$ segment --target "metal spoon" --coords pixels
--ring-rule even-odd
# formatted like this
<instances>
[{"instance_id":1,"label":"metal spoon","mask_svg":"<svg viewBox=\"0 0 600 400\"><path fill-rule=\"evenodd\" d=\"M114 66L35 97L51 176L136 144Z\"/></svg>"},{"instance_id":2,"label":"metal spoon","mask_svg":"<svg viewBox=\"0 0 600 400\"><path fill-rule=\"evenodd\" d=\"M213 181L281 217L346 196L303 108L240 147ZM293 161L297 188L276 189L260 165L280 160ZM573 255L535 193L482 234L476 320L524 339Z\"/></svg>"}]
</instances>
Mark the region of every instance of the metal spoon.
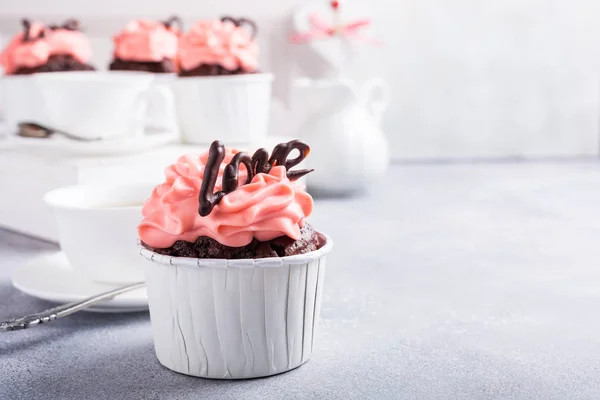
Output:
<instances>
[{"instance_id":1,"label":"metal spoon","mask_svg":"<svg viewBox=\"0 0 600 400\"><path fill-rule=\"evenodd\" d=\"M79 301L73 302L49 309L32 315L11 319L0 323L0 331L9 331L25 329L47 322L68 316L76 312L83 310L103 301L111 299L117 295L137 289L145 286L145 282L139 282L108 291Z\"/></svg>"},{"instance_id":2,"label":"metal spoon","mask_svg":"<svg viewBox=\"0 0 600 400\"><path fill-rule=\"evenodd\" d=\"M63 131L61 131L35 123L31 122L22 122L18 124L18 135L22 137L35 138L48 138L54 134L59 134L64 136L67 138L72 140L88 142L101 140L98 138L91 138L93 139L82 138Z\"/></svg>"}]
</instances>

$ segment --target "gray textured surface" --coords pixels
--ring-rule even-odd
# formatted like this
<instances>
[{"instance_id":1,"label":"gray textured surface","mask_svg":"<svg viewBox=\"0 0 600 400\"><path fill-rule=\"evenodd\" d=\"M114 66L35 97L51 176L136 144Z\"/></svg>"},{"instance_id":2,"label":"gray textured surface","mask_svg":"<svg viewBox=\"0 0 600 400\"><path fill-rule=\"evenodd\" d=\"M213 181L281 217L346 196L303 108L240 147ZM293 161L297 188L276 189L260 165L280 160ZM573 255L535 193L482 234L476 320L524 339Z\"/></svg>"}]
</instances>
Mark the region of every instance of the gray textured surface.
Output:
<instances>
[{"instance_id":1,"label":"gray textured surface","mask_svg":"<svg viewBox=\"0 0 600 400\"><path fill-rule=\"evenodd\" d=\"M488 399L600 399L600 242L600 164L593 162L572 163L441 165L396 166L390 171L389 184L378 188L373 197L319 201L312 223L335 238L336 247L328 265L321 323L313 358L304 366L289 373L265 379L233 382L203 380L179 375L161 367L154 356L148 314L120 315L81 314L34 329L0 335L0 399L34 398L55 399L192 399L327 398ZM50 245L0 231L0 319L44 309L50 305L18 292L10 286L9 275L25 261Z\"/></svg>"}]
</instances>

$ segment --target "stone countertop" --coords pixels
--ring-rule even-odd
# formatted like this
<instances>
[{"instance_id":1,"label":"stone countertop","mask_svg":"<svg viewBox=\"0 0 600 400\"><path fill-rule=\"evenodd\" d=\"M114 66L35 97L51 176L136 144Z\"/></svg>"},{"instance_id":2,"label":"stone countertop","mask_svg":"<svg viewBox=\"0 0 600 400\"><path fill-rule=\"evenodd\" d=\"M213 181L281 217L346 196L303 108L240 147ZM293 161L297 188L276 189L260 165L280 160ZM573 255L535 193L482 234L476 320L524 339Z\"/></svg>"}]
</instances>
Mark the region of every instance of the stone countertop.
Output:
<instances>
[{"instance_id":1,"label":"stone countertop","mask_svg":"<svg viewBox=\"0 0 600 400\"><path fill-rule=\"evenodd\" d=\"M154 354L148 313L110 314L83 313L33 329L0 334L0 399L9 399L266 399L372 399L395 398L418 399L600 399L600 323L596 322L600 305L600 218L600 163L582 162L416 165L393 167L385 181L367 198L318 200L312 224L334 237L335 248L328 263L320 325L313 358L299 369L274 377L244 381L213 381L183 376L161 367ZM31 257L56 246L0 230L0 320L49 308L50 304L21 293L10 286L10 274Z\"/></svg>"}]
</instances>

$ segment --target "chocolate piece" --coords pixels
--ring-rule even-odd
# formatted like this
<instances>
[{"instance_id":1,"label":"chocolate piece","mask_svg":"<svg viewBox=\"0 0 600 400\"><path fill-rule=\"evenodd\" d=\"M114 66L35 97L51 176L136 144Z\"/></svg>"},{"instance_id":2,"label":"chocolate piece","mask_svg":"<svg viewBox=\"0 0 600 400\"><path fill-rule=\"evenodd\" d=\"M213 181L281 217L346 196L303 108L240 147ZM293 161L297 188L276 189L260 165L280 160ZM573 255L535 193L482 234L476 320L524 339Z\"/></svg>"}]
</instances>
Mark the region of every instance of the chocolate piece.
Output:
<instances>
[{"instance_id":1,"label":"chocolate piece","mask_svg":"<svg viewBox=\"0 0 600 400\"><path fill-rule=\"evenodd\" d=\"M80 24L78 20L74 19L69 19L63 23L62 28L63 29L72 31L76 31L80 30Z\"/></svg>"},{"instance_id":2,"label":"chocolate piece","mask_svg":"<svg viewBox=\"0 0 600 400\"><path fill-rule=\"evenodd\" d=\"M245 183L246 184L250 183L253 177L252 160L248 154L244 152L240 152L235 155L234 156L229 164L225 168L223 176L222 187L224 192L228 193L234 191L238 186L239 164L242 163L246 167L247 173L247 179Z\"/></svg>"},{"instance_id":3,"label":"chocolate piece","mask_svg":"<svg viewBox=\"0 0 600 400\"><path fill-rule=\"evenodd\" d=\"M174 24L172 23L177 23L177 26L180 32L184 31L183 30L183 23L180 17L174 15L170 17L166 20L162 22L164 26L168 29Z\"/></svg>"},{"instance_id":4,"label":"chocolate piece","mask_svg":"<svg viewBox=\"0 0 600 400\"><path fill-rule=\"evenodd\" d=\"M201 186L199 200L199 207L198 211L201 216L205 216L209 214L217 203L226 193L222 191L213 193L217 178L220 165L225 157L225 149L223 144L219 141L214 141L211 145L207 162L205 166L202 184Z\"/></svg>"},{"instance_id":5,"label":"chocolate piece","mask_svg":"<svg viewBox=\"0 0 600 400\"><path fill-rule=\"evenodd\" d=\"M158 62L147 61L149 62L137 61L131 61L115 58L109 66L109 70L120 71L136 71L156 73L175 73L176 69L175 62L171 59L166 58Z\"/></svg>"},{"instance_id":6,"label":"chocolate piece","mask_svg":"<svg viewBox=\"0 0 600 400\"><path fill-rule=\"evenodd\" d=\"M256 174L261 173L267 173L271 170L271 166L268 161L269 157L269 154L267 150L263 148L261 148L256 151L252 157L252 169Z\"/></svg>"},{"instance_id":7,"label":"chocolate piece","mask_svg":"<svg viewBox=\"0 0 600 400\"><path fill-rule=\"evenodd\" d=\"M62 25L58 25L54 24L43 28L38 34L37 36L33 37L31 35L31 21L27 19L22 19L21 22L23 26L24 30L23 42L27 42L45 38L48 30L52 30L63 29L73 31L80 31L80 24L78 20L74 19L69 19L65 21Z\"/></svg>"},{"instance_id":8,"label":"chocolate piece","mask_svg":"<svg viewBox=\"0 0 600 400\"><path fill-rule=\"evenodd\" d=\"M247 167L247 177L246 184L252 180L253 176L253 172L251 166L251 158L247 153L241 152L236 154L225 168L223 179L223 190L213 193L221 163L222 163L225 157L225 147L222 142L217 140L212 143L210 148L207 162L205 166L203 178L199 198L199 207L198 211L201 216L205 216L209 215L213 208L222 198L226 194L238 188L238 182L239 164L242 163Z\"/></svg>"},{"instance_id":9,"label":"chocolate piece","mask_svg":"<svg viewBox=\"0 0 600 400\"><path fill-rule=\"evenodd\" d=\"M220 18L222 22L228 21L232 22L235 26L239 27L243 27L245 25L249 27L250 29L249 30L252 41L256 36L258 32L258 28L256 23L252 20L245 18L239 18L237 19L233 17L229 16L224 16Z\"/></svg>"},{"instance_id":10,"label":"chocolate piece","mask_svg":"<svg viewBox=\"0 0 600 400\"><path fill-rule=\"evenodd\" d=\"M304 169L306 170L290 171L287 172L287 176L290 181L294 181L308 174L309 173L314 171L314 169Z\"/></svg>"},{"instance_id":11,"label":"chocolate piece","mask_svg":"<svg viewBox=\"0 0 600 400\"><path fill-rule=\"evenodd\" d=\"M292 141L285 143L278 144L274 149L269 160L269 164L275 165L275 161L279 165L285 165L285 168L289 170L301 162L309 155L310 151L310 147L306 144L298 140L292 140ZM291 160L287 160L288 155L296 149L300 152L299 156Z\"/></svg>"},{"instance_id":12,"label":"chocolate piece","mask_svg":"<svg viewBox=\"0 0 600 400\"><path fill-rule=\"evenodd\" d=\"M306 144L298 140L293 140L286 143L280 143L274 148L270 158L267 150L263 148L258 149L252 157L252 168L255 174L260 173L268 173L274 165L282 165L286 168L288 180L295 180L313 171L313 169L307 170L290 171L290 169L302 162L310 153L310 147ZM299 156L291 160L286 159L293 150L299 150Z\"/></svg>"},{"instance_id":13,"label":"chocolate piece","mask_svg":"<svg viewBox=\"0 0 600 400\"><path fill-rule=\"evenodd\" d=\"M50 31L51 30L55 30L62 29L73 31L77 31L81 30L80 22L77 20L72 18L67 20L61 25L54 24L49 26Z\"/></svg>"},{"instance_id":14,"label":"chocolate piece","mask_svg":"<svg viewBox=\"0 0 600 400\"><path fill-rule=\"evenodd\" d=\"M278 144L274 149L271 156L267 162L268 154L267 149L261 148L256 151L252 158L245 152L237 153L225 168L223 178L222 190L214 194L214 189L221 164L225 157L225 145L216 139L210 146L208 159L204 169L204 174L199 196L199 206L198 211L201 216L207 216L226 194L231 192L238 188L239 166L240 162L246 167L247 173L246 184L250 183L255 174L269 172L274 165L283 165L286 169L288 179L293 181L313 171L309 170L290 171L289 169L303 161L310 152L309 146L298 140L293 140L289 142ZM299 150L299 156L291 160L287 160L288 155L295 149Z\"/></svg>"},{"instance_id":15,"label":"chocolate piece","mask_svg":"<svg viewBox=\"0 0 600 400\"><path fill-rule=\"evenodd\" d=\"M151 247L144 243L141 244L150 250L160 254L178 257L230 259L251 259L260 258L281 257L302 254L317 250L323 246L325 242L324 238L307 223L300 230L301 235L300 239L295 240L286 236L281 236L270 241L262 242L254 239L248 245L240 247L233 247L225 246L213 239L208 237L200 237L194 242L189 242L180 240L175 242L172 247L161 249L156 249Z\"/></svg>"},{"instance_id":16,"label":"chocolate piece","mask_svg":"<svg viewBox=\"0 0 600 400\"><path fill-rule=\"evenodd\" d=\"M25 42L29 41L30 37L30 32L31 22L27 19L22 19L21 22L23 26L24 30L23 42Z\"/></svg>"},{"instance_id":17,"label":"chocolate piece","mask_svg":"<svg viewBox=\"0 0 600 400\"><path fill-rule=\"evenodd\" d=\"M22 40L25 44L25 42L34 41L45 37L46 35L46 30L44 29L37 34L39 35L35 36L36 37L31 36L31 24L30 20L26 19L22 19L21 22L23 26L24 30L24 35Z\"/></svg>"}]
</instances>

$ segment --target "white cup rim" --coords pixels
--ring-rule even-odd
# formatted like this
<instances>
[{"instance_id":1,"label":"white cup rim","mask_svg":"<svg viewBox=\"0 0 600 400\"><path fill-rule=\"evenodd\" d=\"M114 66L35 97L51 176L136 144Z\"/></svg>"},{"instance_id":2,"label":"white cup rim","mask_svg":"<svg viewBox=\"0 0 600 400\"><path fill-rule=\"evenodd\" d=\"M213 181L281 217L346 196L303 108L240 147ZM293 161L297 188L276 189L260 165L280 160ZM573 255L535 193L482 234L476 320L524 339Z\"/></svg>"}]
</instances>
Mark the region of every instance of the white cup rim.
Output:
<instances>
[{"instance_id":1,"label":"white cup rim","mask_svg":"<svg viewBox=\"0 0 600 400\"><path fill-rule=\"evenodd\" d=\"M32 79L34 75L35 74L20 75L8 74L4 74L0 75L0 80L12 80L16 81L19 80L23 80Z\"/></svg>"},{"instance_id":2,"label":"white cup rim","mask_svg":"<svg viewBox=\"0 0 600 400\"><path fill-rule=\"evenodd\" d=\"M73 200L75 193L87 192L96 193L107 190L122 190L143 189L139 191L146 193L145 197L146 199L150 196L152 191L156 184L147 182L148 183L122 184L98 184L76 185L66 186L54 189L44 194L43 198L45 203L49 206L57 209L70 210L105 211L128 210L137 208L141 208L144 204L117 206L111 206L101 207L83 204L76 204Z\"/></svg>"},{"instance_id":3,"label":"white cup rim","mask_svg":"<svg viewBox=\"0 0 600 400\"><path fill-rule=\"evenodd\" d=\"M46 72L33 74L32 77L40 82L51 81L91 82L106 83L130 84L137 83L149 84L153 82L155 78L153 74L136 71L62 71L58 72Z\"/></svg>"},{"instance_id":4,"label":"white cup rim","mask_svg":"<svg viewBox=\"0 0 600 400\"><path fill-rule=\"evenodd\" d=\"M273 81L274 77L273 73L265 72L260 72L258 73L253 73L230 75L202 76L178 76L176 80L177 82L188 83L192 81L197 82L202 82L206 83L211 82L247 82L269 82Z\"/></svg>"}]
</instances>

